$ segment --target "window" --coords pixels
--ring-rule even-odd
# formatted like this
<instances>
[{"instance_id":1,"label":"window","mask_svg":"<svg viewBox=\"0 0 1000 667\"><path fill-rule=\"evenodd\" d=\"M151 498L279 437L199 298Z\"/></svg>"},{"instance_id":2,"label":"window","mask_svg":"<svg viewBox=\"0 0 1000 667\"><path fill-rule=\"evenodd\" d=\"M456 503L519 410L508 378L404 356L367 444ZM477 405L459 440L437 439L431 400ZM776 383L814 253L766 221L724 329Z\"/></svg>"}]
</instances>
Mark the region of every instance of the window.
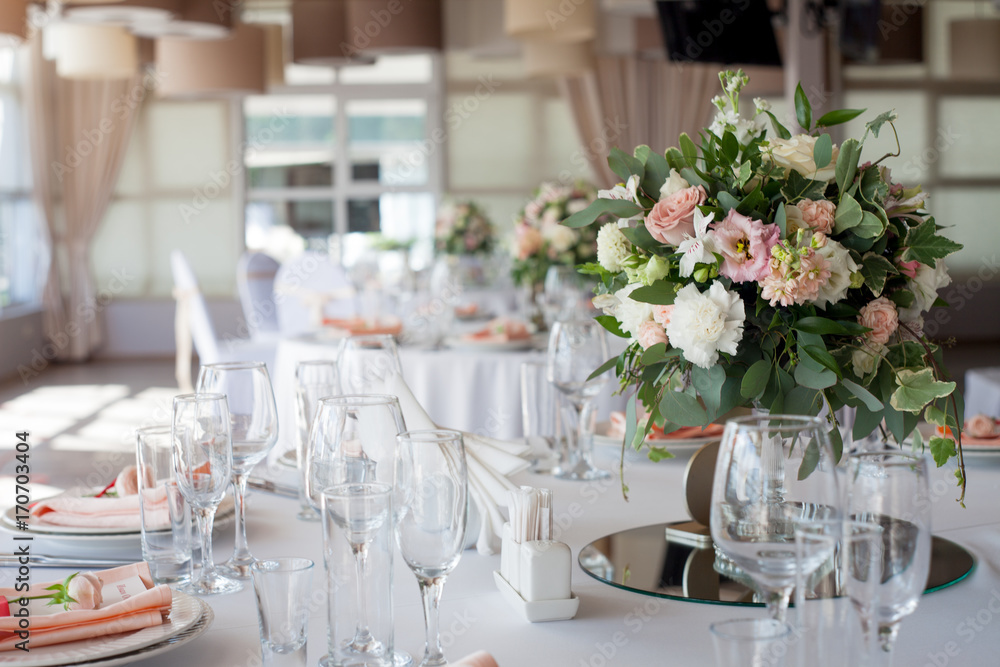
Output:
<instances>
[{"instance_id":1,"label":"window","mask_svg":"<svg viewBox=\"0 0 1000 667\"><path fill-rule=\"evenodd\" d=\"M246 247L268 249L276 233L291 230L311 244L337 242L348 265L373 232L398 241L413 241L415 261L430 261L436 200L440 197L444 133L437 120L441 118L438 85L441 56L418 54L381 57L375 65L345 68L337 70L290 65L286 71L286 85L268 95L248 97L243 103L246 180Z\"/></svg>"},{"instance_id":2,"label":"window","mask_svg":"<svg viewBox=\"0 0 1000 667\"><path fill-rule=\"evenodd\" d=\"M25 128L21 94L17 79L18 66L16 51L10 47L0 48L0 308L16 304L28 304L37 302L44 264L40 251L39 220L31 193L32 182L29 158L28 134Z\"/></svg>"}]
</instances>

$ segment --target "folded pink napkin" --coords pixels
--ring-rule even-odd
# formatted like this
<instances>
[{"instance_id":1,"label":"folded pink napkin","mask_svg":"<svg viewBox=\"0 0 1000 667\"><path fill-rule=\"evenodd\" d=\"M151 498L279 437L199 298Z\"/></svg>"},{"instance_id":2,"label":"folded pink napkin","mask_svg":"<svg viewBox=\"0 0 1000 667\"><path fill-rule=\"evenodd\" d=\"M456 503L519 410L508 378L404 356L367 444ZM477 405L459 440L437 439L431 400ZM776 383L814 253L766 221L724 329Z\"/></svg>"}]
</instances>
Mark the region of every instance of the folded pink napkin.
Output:
<instances>
[{"instance_id":1,"label":"folded pink napkin","mask_svg":"<svg viewBox=\"0 0 1000 667\"><path fill-rule=\"evenodd\" d=\"M491 655L485 651L479 651L462 659L457 662L449 663L450 667L498 667L497 663Z\"/></svg>"},{"instance_id":2,"label":"folded pink napkin","mask_svg":"<svg viewBox=\"0 0 1000 667\"><path fill-rule=\"evenodd\" d=\"M461 336L462 342L499 344L530 339L531 335L524 323L518 320L502 317L492 320L480 330Z\"/></svg>"},{"instance_id":3,"label":"folded pink napkin","mask_svg":"<svg viewBox=\"0 0 1000 667\"><path fill-rule=\"evenodd\" d=\"M85 528L129 529L141 530L140 496L136 494L122 497L82 497L66 495L58 496L37 503L31 508L29 524ZM162 486L144 493L147 500L146 508L147 516L152 510L151 525L167 527L169 523L169 512L165 487Z\"/></svg>"},{"instance_id":4,"label":"folded pink napkin","mask_svg":"<svg viewBox=\"0 0 1000 667\"><path fill-rule=\"evenodd\" d=\"M49 614L30 616L30 648L34 648L136 630L161 624L171 610L172 594L167 585L155 586L150 575L148 564L141 562L94 573L103 587L135 578L139 579L145 590L98 609L65 611ZM12 650L23 639L18 633L20 619L15 616L0 617L0 651ZM34 583L27 592L19 592L12 588L0 588L0 594L10 600L11 611L15 613L20 607L14 600L19 598L47 594L46 588L58 582Z\"/></svg>"}]
</instances>

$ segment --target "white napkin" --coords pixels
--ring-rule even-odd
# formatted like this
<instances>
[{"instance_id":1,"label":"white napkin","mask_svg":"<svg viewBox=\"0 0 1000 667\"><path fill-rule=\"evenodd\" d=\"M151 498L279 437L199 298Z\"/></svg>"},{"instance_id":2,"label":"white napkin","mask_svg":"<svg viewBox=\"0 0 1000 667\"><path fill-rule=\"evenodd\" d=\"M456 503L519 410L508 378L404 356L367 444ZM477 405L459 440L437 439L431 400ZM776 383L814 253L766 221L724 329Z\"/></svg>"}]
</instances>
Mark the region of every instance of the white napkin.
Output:
<instances>
[{"instance_id":1,"label":"white napkin","mask_svg":"<svg viewBox=\"0 0 1000 667\"><path fill-rule=\"evenodd\" d=\"M507 507L509 491L518 488L507 477L528 468L529 462L519 455L529 452L527 443L512 441L502 441L471 433L463 432L468 470L469 493L481 516L480 534L476 544L478 552L488 555L499 551L504 519L499 507ZM385 380L385 393L397 396L407 427L414 430L439 428L430 418L414 396L403 378L395 372Z\"/></svg>"}]
</instances>

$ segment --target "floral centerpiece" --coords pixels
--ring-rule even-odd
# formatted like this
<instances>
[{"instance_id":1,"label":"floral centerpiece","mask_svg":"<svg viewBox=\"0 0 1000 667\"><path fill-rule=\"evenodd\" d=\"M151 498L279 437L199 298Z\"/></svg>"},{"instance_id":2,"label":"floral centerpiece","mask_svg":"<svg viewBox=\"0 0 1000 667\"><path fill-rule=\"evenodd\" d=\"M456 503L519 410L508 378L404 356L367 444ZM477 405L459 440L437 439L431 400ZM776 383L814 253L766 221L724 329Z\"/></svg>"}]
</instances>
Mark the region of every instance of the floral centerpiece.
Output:
<instances>
[{"instance_id":1,"label":"floral centerpiece","mask_svg":"<svg viewBox=\"0 0 1000 667\"><path fill-rule=\"evenodd\" d=\"M512 275L516 283L525 286L538 286L542 284L549 266L558 264L570 266L594 261L596 257L596 230L584 226L576 229L559 224L572 215L581 212L597 199L598 192L591 184L578 180L573 186L547 182L541 185L532 199L515 219L514 253Z\"/></svg>"},{"instance_id":2,"label":"floral centerpiece","mask_svg":"<svg viewBox=\"0 0 1000 667\"><path fill-rule=\"evenodd\" d=\"M450 255L488 255L493 251L495 243L495 229L492 223L479 205L472 201L460 201L444 205L439 212L436 223L435 244L438 252Z\"/></svg>"},{"instance_id":3,"label":"floral centerpiece","mask_svg":"<svg viewBox=\"0 0 1000 667\"><path fill-rule=\"evenodd\" d=\"M964 497L965 480L960 441L963 405L942 364L941 347L922 333L922 314L941 302L936 291L950 281L943 259L962 247L941 235L941 228L925 209L927 194L894 181L884 159L859 164L865 139L893 127L894 112L883 113L867 124L864 136L835 145L825 129L860 116L866 110L837 110L813 120L810 103L799 85L795 97L796 117L805 132L794 136L773 116L766 101L756 99L752 118L739 115L739 95L748 78L741 71L720 73L725 94L712 100L719 109L713 124L700 134L700 147L685 133L663 156L642 145L631 155L613 149L608 163L624 182L563 223L574 229L586 228L606 214L618 219L599 228L597 260L580 270L601 277L594 303L606 313L598 318L609 331L632 342L623 353L594 372L615 368L623 389L633 387L649 417L640 421L630 400L625 444L638 448L654 425L666 432L709 423L736 407L759 407L775 413L826 415L837 458L844 448L835 412L846 405L857 409L852 434L858 439L878 430L901 443L912 436L916 448L924 445L916 427L920 417L949 430L927 443L938 466L957 456L956 475ZM650 448L650 459L671 456L665 449Z\"/></svg>"}]
</instances>

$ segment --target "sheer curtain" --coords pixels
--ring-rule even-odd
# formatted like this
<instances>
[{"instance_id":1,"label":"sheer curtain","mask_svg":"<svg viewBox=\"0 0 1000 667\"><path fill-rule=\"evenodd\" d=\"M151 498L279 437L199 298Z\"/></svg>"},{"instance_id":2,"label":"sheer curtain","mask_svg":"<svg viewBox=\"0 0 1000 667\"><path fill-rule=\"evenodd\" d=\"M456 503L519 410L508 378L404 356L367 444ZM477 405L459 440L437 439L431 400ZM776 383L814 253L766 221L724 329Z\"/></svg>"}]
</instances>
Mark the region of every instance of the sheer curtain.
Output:
<instances>
[{"instance_id":1,"label":"sheer curtain","mask_svg":"<svg viewBox=\"0 0 1000 667\"><path fill-rule=\"evenodd\" d=\"M579 77L568 77L561 80L560 87L569 104L589 162L596 176L599 186L608 187L619 180L607 165L607 156L611 148L616 146L629 153L636 145L645 144L662 153L667 147L675 146L680 133L686 132L694 138L699 130L708 123L713 106L710 101L718 89L718 67L714 65L646 60L634 57L598 57L595 71Z\"/></svg>"},{"instance_id":2,"label":"sheer curtain","mask_svg":"<svg viewBox=\"0 0 1000 667\"><path fill-rule=\"evenodd\" d=\"M36 37L32 47L30 90L27 99L29 116L34 124L31 130L36 197L46 224L50 246L50 264L47 281L43 294L46 334L58 350L60 359L74 361L86 360L102 344L102 335L97 294L90 271L91 245L112 197L135 121L136 110L121 112L127 108L115 102L126 98L135 87L141 85L139 74L128 80L73 81L57 78L53 65L42 58L40 39ZM62 268L66 270L67 290L63 290ZM65 257L65 264L60 266L59 257ZM56 205L61 195L62 207Z\"/></svg>"}]
</instances>

